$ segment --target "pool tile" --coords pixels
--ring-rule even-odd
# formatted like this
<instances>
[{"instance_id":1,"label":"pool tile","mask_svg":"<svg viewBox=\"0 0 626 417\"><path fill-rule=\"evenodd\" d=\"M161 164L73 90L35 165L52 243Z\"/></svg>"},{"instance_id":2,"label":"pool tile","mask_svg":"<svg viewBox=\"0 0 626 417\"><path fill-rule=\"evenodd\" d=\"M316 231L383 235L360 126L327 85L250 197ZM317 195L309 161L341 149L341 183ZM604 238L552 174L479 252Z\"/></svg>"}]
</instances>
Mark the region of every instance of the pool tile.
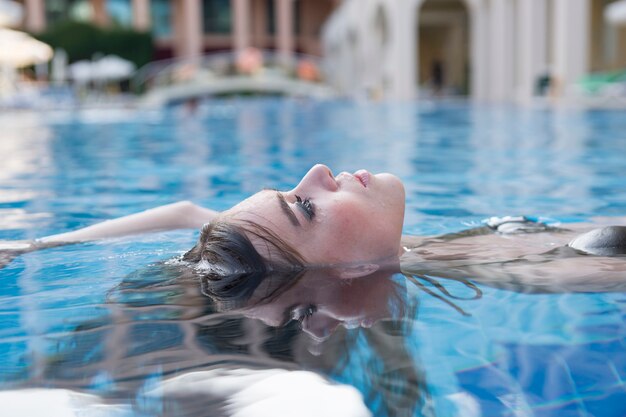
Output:
<instances>
[{"instance_id":1,"label":"pool tile","mask_svg":"<svg viewBox=\"0 0 626 417\"><path fill-rule=\"evenodd\" d=\"M493 417L507 415L512 413L511 409L503 403L502 398L514 396L518 393L512 387L511 380L499 369L492 365L488 365L459 372L458 371L457 376L459 385L477 401L481 410L481 417Z\"/></svg>"},{"instance_id":2,"label":"pool tile","mask_svg":"<svg viewBox=\"0 0 626 417\"><path fill-rule=\"evenodd\" d=\"M583 406L576 400L563 404L553 405L549 406L539 407L533 409L533 416L536 417L591 417L585 411Z\"/></svg>"},{"instance_id":3,"label":"pool tile","mask_svg":"<svg viewBox=\"0 0 626 417\"><path fill-rule=\"evenodd\" d=\"M593 353L602 357L606 358L607 363L610 362L612 367L616 370L621 380L626 380L626 359L624 343L624 339L618 339L616 340L601 342L595 342L584 345L584 360Z\"/></svg>"},{"instance_id":4,"label":"pool tile","mask_svg":"<svg viewBox=\"0 0 626 417\"><path fill-rule=\"evenodd\" d=\"M603 395L599 397L596 397L583 400L584 404L589 416L598 417L622 417L626 416L626 390L622 385L611 389L603 389Z\"/></svg>"},{"instance_id":5,"label":"pool tile","mask_svg":"<svg viewBox=\"0 0 626 417\"><path fill-rule=\"evenodd\" d=\"M551 346L541 346L509 345L504 367L508 368L511 377L516 380L525 394L531 406L540 405L557 400L576 397L577 393L576 388L573 384L569 371L561 359L563 348Z\"/></svg>"},{"instance_id":6,"label":"pool tile","mask_svg":"<svg viewBox=\"0 0 626 417\"><path fill-rule=\"evenodd\" d=\"M578 393L581 394L592 391L603 390L607 387L615 386L620 383L606 354L598 352L590 352L587 345L579 348L569 348L561 357L567 367Z\"/></svg>"}]
</instances>

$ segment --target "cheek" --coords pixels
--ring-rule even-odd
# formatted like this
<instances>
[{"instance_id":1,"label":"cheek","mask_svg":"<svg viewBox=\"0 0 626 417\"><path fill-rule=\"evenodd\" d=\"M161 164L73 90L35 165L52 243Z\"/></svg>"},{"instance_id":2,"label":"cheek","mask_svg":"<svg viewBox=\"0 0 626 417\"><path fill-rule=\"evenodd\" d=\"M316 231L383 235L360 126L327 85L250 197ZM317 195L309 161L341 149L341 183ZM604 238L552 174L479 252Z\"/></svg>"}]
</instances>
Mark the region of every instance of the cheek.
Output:
<instances>
[{"instance_id":1,"label":"cheek","mask_svg":"<svg viewBox=\"0 0 626 417\"><path fill-rule=\"evenodd\" d=\"M368 236L367 227L363 225L363 216L352 207L344 204L340 204L329 207L317 216L317 224L313 239L309 240L307 247L310 256L306 257L316 263L338 263L356 260L355 255L362 251L364 238Z\"/></svg>"},{"instance_id":2,"label":"cheek","mask_svg":"<svg viewBox=\"0 0 626 417\"><path fill-rule=\"evenodd\" d=\"M328 207L319 217L319 227L314 244L313 259L319 259L322 263L333 262L344 262L372 260L397 254L400 237L397 228L392 225L389 216L381 205L370 201L350 200L342 200Z\"/></svg>"},{"instance_id":3,"label":"cheek","mask_svg":"<svg viewBox=\"0 0 626 417\"><path fill-rule=\"evenodd\" d=\"M343 220L337 225L338 235L342 233L346 240L350 240L350 244L368 254L375 257L397 252L401 231L401 219L399 229L397 226L396 212L392 212L392 206L389 204L383 204L376 202L370 205L358 204L354 207L349 207L346 212L343 211L344 207L337 217Z\"/></svg>"},{"instance_id":4,"label":"cheek","mask_svg":"<svg viewBox=\"0 0 626 417\"><path fill-rule=\"evenodd\" d=\"M380 242L387 240L387 231L385 225L386 221L375 210L362 204L343 204L335 208L329 215L333 220L330 222L331 226L329 231L333 236L331 240L338 243L345 245L349 248L364 250L370 247L377 247Z\"/></svg>"},{"instance_id":5,"label":"cheek","mask_svg":"<svg viewBox=\"0 0 626 417\"><path fill-rule=\"evenodd\" d=\"M365 237L382 237L391 224L393 219L395 211L390 204L385 204L375 201L365 200L364 202L356 201L351 201L337 206L334 210L333 216L336 220L336 227L348 236L356 236L361 240Z\"/></svg>"},{"instance_id":6,"label":"cheek","mask_svg":"<svg viewBox=\"0 0 626 417\"><path fill-rule=\"evenodd\" d=\"M370 226L370 217L367 212L362 210L362 206L352 203L343 203L335 206L329 214L329 218L331 219L332 228L334 229L334 235L340 238L355 240L361 240Z\"/></svg>"}]
</instances>

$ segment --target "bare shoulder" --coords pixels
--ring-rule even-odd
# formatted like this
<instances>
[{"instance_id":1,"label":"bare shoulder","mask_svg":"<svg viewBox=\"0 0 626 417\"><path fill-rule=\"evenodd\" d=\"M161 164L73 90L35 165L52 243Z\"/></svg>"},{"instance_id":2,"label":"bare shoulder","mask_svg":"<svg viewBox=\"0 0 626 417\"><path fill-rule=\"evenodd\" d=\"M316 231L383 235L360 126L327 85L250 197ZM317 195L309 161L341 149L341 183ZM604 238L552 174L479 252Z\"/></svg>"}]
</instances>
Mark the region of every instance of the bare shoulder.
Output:
<instances>
[{"instance_id":1,"label":"bare shoulder","mask_svg":"<svg viewBox=\"0 0 626 417\"><path fill-rule=\"evenodd\" d=\"M597 227L614 225L615 226L626 226L626 216L615 217L603 216L599 216L597 217L593 217L591 223L588 223L585 225Z\"/></svg>"},{"instance_id":2,"label":"bare shoulder","mask_svg":"<svg viewBox=\"0 0 626 417\"><path fill-rule=\"evenodd\" d=\"M565 246L578 237L593 230L606 227L610 225L615 226L626 225L626 217L619 217L611 218L603 217L601 218L593 218L592 222L578 223L567 223L548 228L547 230L529 233L504 233L488 230L482 233L457 233L452 240L444 236L422 237L403 236L402 243L405 248L410 249L413 255L426 260L464 260L474 263L488 260L498 262L511 260L530 255L541 254L559 247Z\"/></svg>"},{"instance_id":3,"label":"bare shoulder","mask_svg":"<svg viewBox=\"0 0 626 417\"><path fill-rule=\"evenodd\" d=\"M406 248L411 248L416 247L421 245L430 238L426 236L425 236L402 235L401 240L401 245Z\"/></svg>"},{"instance_id":4,"label":"bare shoulder","mask_svg":"<svg viewBox=\"0 0 626 417\"><path fill-rule=\"evenodd\" d=\"M558 228L536 233L491 233L463 236L449 241L435 237L406 241L419 243L401 258L402 267L410 272L425 273L456 279L470 277L474 280L494 287L524 292L601 292L626 290L626 218L594 218L593 222L564 224Z\"/></svg>"}]
</instances>

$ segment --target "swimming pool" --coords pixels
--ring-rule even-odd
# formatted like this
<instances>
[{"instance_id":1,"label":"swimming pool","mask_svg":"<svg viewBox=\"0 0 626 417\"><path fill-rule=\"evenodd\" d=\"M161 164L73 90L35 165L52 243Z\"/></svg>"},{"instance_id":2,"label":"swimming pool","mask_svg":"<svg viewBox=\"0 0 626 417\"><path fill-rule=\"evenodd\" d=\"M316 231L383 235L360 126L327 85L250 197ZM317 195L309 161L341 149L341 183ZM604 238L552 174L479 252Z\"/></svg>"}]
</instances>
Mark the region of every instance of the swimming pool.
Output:
<instances>
[{"instance_id":1,"label":"swimming pool","mask_svg":"<svg viewBox=\"0 0 626 417\"><path fill-rule=\"evenodd\" d=\"M157 265L190 249L198 233L179 231L50 249L22 256L0 271L0 388L39 387L76 389L126 404L124 415L159 415L168 407L166 395L147 395L160 381L193 371L231 366L312 370L334 382L356 386L373 415L502 416L626 416L626 297L623 293L530 295L483 287L481 300L456 301L467 316L395 277L389 278L405 288L402 295L409 315L401 324L387 323L370 328L340 327L324 342L309 339L294 322L277 330L257 320L236 316L214 316L211 307L184 301L200 299L192 284L151 285L169 279ZM263 187L291 187L314 163L322 161L336 171L366 168L373 172L390 171L404 179L407 192L405 233L422 235L456 231L479 224L487 217L523 214L554 222L579 222L594 216L626 216L626 118L622 111L525 109L462 104L323 102L270 99L235 99L208 102L192 115L179 108L160 112L124 111L65 113L5 118L0 146L5 160L0 171L0 239L32 238L72 229L185 198L221 211ZM444 283L450 291L462 295L467 289L454 282Z\"/></svg>"}]
</instances>

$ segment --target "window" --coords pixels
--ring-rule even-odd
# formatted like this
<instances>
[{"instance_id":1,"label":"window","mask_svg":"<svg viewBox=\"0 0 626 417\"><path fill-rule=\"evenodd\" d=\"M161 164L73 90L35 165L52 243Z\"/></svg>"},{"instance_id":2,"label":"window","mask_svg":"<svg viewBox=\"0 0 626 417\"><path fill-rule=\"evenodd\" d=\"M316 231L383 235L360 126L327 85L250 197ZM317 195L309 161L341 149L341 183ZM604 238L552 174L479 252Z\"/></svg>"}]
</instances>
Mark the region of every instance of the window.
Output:
<instances>
[{"instance_id":1,"label":"window","mask_svg":"<svg viewBox=\"0 0 626 417\"><path fill-rule=\"evenodd\" d=\"M50 0L45 2L45 8L46 20L50 26L68 18L68 6L66 0Z\"/></svg>"},{"instance_id":2,"label":"window","mask_svg":"<svg viewBox=\"0 0 626 417\"><path fill-rule=\"evenodd\" d=\"M276 30L275 17L276 12L275 11L275 0L266 0L266 24L267 22L266 30L268 34L275 34Z\"/></svg>"},{"instance_id":3,"label":"window","mask_svg":"<svg viewBox=\"0 0 626 417\"><path fill-rule=\"evenodd\" d=\"M76 21L91 21L93 17L93 10L89 0L49 0L45 2L45 8L46 20L50 26L69 19Z\"/></svg>"},{"instance_id":4,"label":"window","mask_svg":"<svg viewBox=\"0 0 626 417\"><path fill-rule=\"evenodd\" d=\"M106 9L112 23L116 25L124 27L128 27L132 26L132 9L131 0L108 0L106 3Z\"/></svg>"},{"instance_id":5,"label":"window","mask_svg":"<svg viewBox=\"0 0 626 417\"><path fill-rule=\"evenodd\" d=\"M232 20L231 7L230 0L203 0L203 21L204 33L216 33L221 34L223 33L227 34L231 32Z\"/></svg>"},{"instance_id":6,"label":"window","mask_svg":"<svg viewBox=\"0 0 626 417\"><path fill-rule=\"evenodd\" d=\"M172 10L170 0L151 0L150 3L151 12L152 30L153 35L158 38L168 37L172 35Z\"/></svg>"},{"instance_id":7,"label":"window","mask_svg":"<svg viewBox=\"0 0 626 417\"><path fill-rule=\"evenodd\" d=\"M298 34L302 33L301 32L301 18L302 1L293 0L293 33Z\"/></svg>"}]
</instances>

